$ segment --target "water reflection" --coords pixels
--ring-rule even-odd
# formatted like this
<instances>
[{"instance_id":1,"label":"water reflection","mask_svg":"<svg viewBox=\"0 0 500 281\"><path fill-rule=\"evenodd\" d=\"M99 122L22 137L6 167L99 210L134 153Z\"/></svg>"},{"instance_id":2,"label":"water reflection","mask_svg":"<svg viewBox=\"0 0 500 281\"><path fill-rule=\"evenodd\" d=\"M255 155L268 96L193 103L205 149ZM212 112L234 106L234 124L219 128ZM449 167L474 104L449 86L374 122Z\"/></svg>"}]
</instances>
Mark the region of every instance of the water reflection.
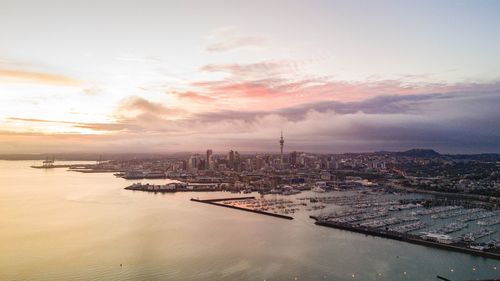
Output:
<instances>
[{"instance_id":1,"label":"water reflection","mask_svg":"<svg viewBox=\"0 0 500 281\"><path fill-rule=\"evenodd\" d=\"M131 183L108 174L83 174L57 169L50 170L30 169L31 161L0 161L0 280L267 280L370 280L434 280L437 274L460 280L497 277L498 261L418 246L395 241L315 226L305 214L295 213L296 220L291 221L202 204L190 202L189 197L216 198L220 193L195 194L190 193L156 194L122 190Z\"/></svg>"}]
</instances>

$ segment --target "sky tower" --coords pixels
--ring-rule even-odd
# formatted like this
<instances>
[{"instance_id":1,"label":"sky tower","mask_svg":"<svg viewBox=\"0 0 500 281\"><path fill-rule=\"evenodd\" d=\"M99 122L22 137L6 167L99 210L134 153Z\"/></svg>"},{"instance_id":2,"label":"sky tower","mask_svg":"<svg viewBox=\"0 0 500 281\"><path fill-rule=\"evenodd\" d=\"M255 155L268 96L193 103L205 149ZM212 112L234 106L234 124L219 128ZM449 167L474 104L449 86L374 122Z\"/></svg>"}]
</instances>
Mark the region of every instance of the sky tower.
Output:
<instances>
[{"instance_id":1,"label":"sky tower","mask_svg":"<svg viewBox=\"0 0 500 281\"><path fill-rule=\"evenodd\" d=\"M283 133L281 130L281 137L279 142L280 144L280 163L282 169L283 167L283 154L284 140Z\"/></svg>"}]
</instances>

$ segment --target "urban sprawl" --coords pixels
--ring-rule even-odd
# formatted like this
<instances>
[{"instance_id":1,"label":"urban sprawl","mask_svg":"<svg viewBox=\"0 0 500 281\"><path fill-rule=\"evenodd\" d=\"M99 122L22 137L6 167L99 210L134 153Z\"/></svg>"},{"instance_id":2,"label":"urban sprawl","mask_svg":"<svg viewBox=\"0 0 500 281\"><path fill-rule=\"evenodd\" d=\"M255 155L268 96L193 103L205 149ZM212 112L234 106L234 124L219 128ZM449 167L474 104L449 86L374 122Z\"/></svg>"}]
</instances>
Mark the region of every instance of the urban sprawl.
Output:
<instances>
[{"instance_id":1,"label":"urban sprawl","mask_svg":"<svg viewBox=\"0 0 500 281\"><path fill-rule=\"evenodd\" d=\"M400 152L349 153L341 154L318 154L294 151L285 154L283 134L279 140L279 152L274 154L266 153L243 154L232 150L223 154L214 153L211 149L184 157L146 157L120 160L100 161L95 164L67 165L71 170L88 173L107 172L128 180L142 180L128 184L124 189L159 193L223 191L246 194L241 197L232 196L213 200L192 200L214 205L291 219L297 212L305 212L319 225L384 237L429 246L500 259L500 209L498 203L500 195L500 156L496 154L464 155L442 155L432 150L416 149ZM47 168L58 167L53 160L46 160L43 165L34 168ZM168 183L163 184L144 182L150 179L170 179Z\"/></svg>"}]
</instances>

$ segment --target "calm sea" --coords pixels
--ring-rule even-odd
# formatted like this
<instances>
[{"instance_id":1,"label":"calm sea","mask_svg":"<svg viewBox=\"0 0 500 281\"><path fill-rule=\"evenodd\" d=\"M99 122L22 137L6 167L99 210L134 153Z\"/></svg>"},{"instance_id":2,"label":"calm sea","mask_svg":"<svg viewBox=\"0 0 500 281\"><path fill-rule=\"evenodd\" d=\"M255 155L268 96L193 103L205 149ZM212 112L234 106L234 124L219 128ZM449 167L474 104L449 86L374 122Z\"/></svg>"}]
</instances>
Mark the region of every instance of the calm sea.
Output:
<instances>
[{"instance_id":1,"label":"calm sea","mask_svg":"<svg viewBox=\"0 0 500 281\"><path fill-rule=\"evenodd\" d=\"M128 191L122 188L132 183L109 174L83 174L59 169L43 170L30 168L34 161L0 161L0 280L341 280L436 280L436 275L441 275L455 281L500 277L500 261L493 260L332 229L315 226L306 214L295 214L296 219L291 221L188 201L192 197L209 198L235 195L228 193L192 193L158 194ZM155 180L156 184L166 180Z\"/></svg>"}]
</instances>

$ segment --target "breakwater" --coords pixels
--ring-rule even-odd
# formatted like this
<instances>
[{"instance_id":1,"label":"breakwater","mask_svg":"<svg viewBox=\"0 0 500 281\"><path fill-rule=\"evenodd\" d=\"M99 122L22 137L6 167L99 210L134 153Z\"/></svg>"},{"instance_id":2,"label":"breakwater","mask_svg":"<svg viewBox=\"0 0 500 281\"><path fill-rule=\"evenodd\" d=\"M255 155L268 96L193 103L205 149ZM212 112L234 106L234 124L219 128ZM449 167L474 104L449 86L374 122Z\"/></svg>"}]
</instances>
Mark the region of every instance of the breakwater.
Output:
<instances>
[{"instance_id":1,"label":"breakwater","mask_svg":"<svg viewBox=\"0 0 500 281\"><path fill-rule=\"evenodd\" d=\"M243 197L227 198L209 199L203 200L192 198L191 197L191 201L208 204L223 207L239 210L249 212L275 217L285 219L292 220L293 218L294 217L273 213L260 210L256 210L242 207L229 205L218 203L219 202L227 201L232 200L239 200L254 199L256 198L252 196L250 197Z\"/></svg>"}]
</instances>

